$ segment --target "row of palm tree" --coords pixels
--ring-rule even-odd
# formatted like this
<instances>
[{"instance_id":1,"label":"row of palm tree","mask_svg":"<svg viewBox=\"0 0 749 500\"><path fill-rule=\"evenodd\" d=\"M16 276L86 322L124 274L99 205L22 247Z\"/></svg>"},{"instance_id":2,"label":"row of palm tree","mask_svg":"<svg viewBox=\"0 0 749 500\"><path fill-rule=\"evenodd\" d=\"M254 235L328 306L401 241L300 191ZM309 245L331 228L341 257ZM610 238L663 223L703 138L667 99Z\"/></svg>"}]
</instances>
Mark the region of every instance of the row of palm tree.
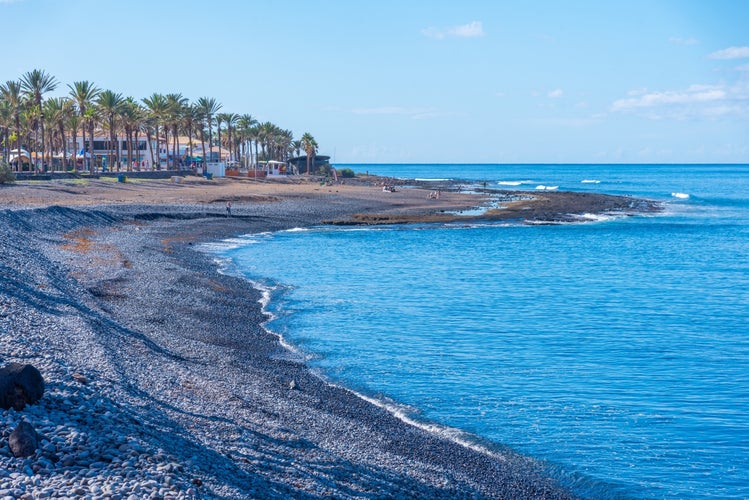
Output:
<instances>
[{"instance_id":1,"label":"row of palm tree","mask_svg":"<svg viewBox=\"0 0 749 500\"><path fill-rule=\"evenodd\" d=\"M0 143L3 147L3 158L7 163L12 152L24 150L37 152L33 160L36 170L52 164L52 158L61 158L62 169L76 167L76 154L68 155L69 144L77 144L79 131L87 150L93 154L95 137L108 137L107 163L120 171L123 161L118 141L124 138L127 154L126 169L130 171L134 158L140 158L139 144L144 135L148 144L157 144L170 153L176 164L179 158L179 137L188 137L188 159L192 159L194 141L199 139L201 146L201 159L213 158L214 145L222 158L227 150L229 162L239 162L247 168L253 167L259 159L284 161L304 150L308 156L307 173L311 172L309 159L317 152L317 143L308 132L295 141L291 130L285 130L270 122L261 123L252 115L221 112L222 106L215 98L201 97L192 103L180 93L155 93L139 101L112 90L102 90L90 81L77 81L68 85L68 96L44 99L45 94L55 91L60 84L56 79L42 70L35 69L22 75L19 80L11 80L0 85ZM97 167L88 154L84 154L84 168L93 172ZM151 169L160 166L152 146L150 162ZM20 157L14 165L16 170L22 169Z\"/></svg>"}]
</instances>

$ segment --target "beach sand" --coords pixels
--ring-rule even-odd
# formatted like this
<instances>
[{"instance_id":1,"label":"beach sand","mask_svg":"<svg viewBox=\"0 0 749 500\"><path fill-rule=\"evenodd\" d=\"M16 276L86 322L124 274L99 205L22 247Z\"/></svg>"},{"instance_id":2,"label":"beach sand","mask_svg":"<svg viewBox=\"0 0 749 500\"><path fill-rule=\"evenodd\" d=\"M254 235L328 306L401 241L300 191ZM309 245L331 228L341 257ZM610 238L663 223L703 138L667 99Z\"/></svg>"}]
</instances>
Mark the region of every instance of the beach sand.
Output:
<instances>
[{"instance_id":1,"label":"beach sand","mask_svg":"<svg viewBox=\"0 0 749 500\"><path fill-rule=\"evenodd\" d=\"M122 498L451 498L574 498L546 474L541 464L508 450L469 438L474 446L459 444L452 432L429 424L411 425L385 408L324 380L309 370L300 356L284 347L277 336L262 327L261 293L244 280L221 274L211 256L196 249L200 244L238 235L313 225L326 221L341 223L407 222L454 216L445 212L467 210L486 201L486 195L443 191L439 200L427 199L428 189L399 189L394 193L381 191L377 179L335 187L306 181L267 182L189 179L176 183L169 180L116 183L110 181L27 183L0 187L0 250L3 256L0 295L0 361L33 363L44 375L48 389L40 402L20 412L2 410L3 442L0 451L0 497L82 496ZM539 221L552 222L568 214L631 209L633 200L592 195L545 194L536 201L522 201L510 219L536 213ZM5 443L9 431L26 418L45 436L41 451L29 459L12 458ZM233 217L226 217L225 202L231 201Z\"/></svg>"}]
</instances>

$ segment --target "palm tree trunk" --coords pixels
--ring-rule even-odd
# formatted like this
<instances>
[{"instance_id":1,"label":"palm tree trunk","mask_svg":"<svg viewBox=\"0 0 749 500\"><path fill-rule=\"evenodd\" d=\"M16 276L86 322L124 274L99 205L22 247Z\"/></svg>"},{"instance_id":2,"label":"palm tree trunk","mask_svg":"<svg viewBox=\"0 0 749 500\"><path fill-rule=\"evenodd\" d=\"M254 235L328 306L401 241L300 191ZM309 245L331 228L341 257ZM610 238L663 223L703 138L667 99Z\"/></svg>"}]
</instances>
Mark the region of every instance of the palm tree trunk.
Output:
<instances>
[{"instance_id":1,"label":"palm tree trunk","mask_svg":"<svg viewBox=\"0 0 749 500\"><path fill-rule=\"evenodd\" d=\"M134 131L134 144L135 150L134 154L136 158L136 162L137 170L141 170L141 163L139 143L139 127L136 127Z\"/></svg>"},{"instance_id":2,"label":"palm tree trunk","mask_svg":"<svg viewBox=\"0 0 749 500\"><path fill-rule=\"evenodd\" d=\"M62 143L62 149L63 153L62 162L63 171L65 171L68 165L67 164L67 159L66 144L64 127L61 122L60 127L60 132Z\"/></svg>"},{"instance_id":3,"label":"palm tree trunk","mask_svg":"<svg viewBox=\"0 0 749 500\"><path fill-rule=\"evenodd\" d=\"M94 123L92 119L89 125L89 161L90 173L93 174L95 173L97 167L96 165L96 161L94 153ZM84 153L85 156L85 150Z\"/></svg>"},{"instance_id":4,"label":"palm tree trunk","mask_svg":"<svg viewBox=\"0 0 749 500\"><path fill-rule=\"evenodd\" d=\"M205 172L206 165L205 144L205 135L204 131L201 126L200 136L201 135L202 157L202 167L204 174Z\"/></svg>"},{"instance_id":5,"label":"palm tree trunk","mask_svg":"<svg viewBox=\"0 0 749 500\"><path fill-rule=\"evenodd\" d=\"M166 168L168 171L169 167L169 151L168 132L168 128L165 124L164 129L164 143L166 159Z\"/></svg>"},{"instance_id":6,"label":"palm tree trunk","mask_svg":"<svg viewBox=\"0 0 749 500\"><path fill-rule=\"evenodd\" d=\"M74 149L72 157L73 169L75 172L77 169L76 159L77 157L77 127L76 125L73 129L72 134L72 140L74 145Z\"/></svg>"},{"instance_id":7,"label":"palm tree trunk","mask_svg":"<svg viewBox=\"0 0 749 500\"><path fill-rule=\"evenodd\" d=\"M41 116L41 103L37 103L39 104L40 114L40 120L39 124L41 127L42 141L41 145L42 149L42 170L46 169L45 168L45 147L44 132L45 134L44 128L43 119Z\"/></svg>"},{"instance_id":8,"label":"palm tree trunk","mask_svg":"<svg viewBox=\"0 0 749 500\"><path fill-rule=\"evenodd\" d=\"M179 162L178 154L178 128L175 124L173 132L173 142L174 146L173 151L173 155L175 163ZM178 166L177 164L179 170L181 170L181 163L180 161Z\"/></svg>"},{"instance_id":9,"label":"palm tree trunk","mask_svg":"<svg viewBox=\"0 0 749 500\"><path fill-rule=\"evenodd\" d=\"M151 161L151 170L155 169L154 168L155 161L154 157L153 144L153 138L151 132L150 126L146 128L146 133L148 146L150 151ZM158 137L157 139L157 144L158 142Z\"/></svg>"}]
</instances>

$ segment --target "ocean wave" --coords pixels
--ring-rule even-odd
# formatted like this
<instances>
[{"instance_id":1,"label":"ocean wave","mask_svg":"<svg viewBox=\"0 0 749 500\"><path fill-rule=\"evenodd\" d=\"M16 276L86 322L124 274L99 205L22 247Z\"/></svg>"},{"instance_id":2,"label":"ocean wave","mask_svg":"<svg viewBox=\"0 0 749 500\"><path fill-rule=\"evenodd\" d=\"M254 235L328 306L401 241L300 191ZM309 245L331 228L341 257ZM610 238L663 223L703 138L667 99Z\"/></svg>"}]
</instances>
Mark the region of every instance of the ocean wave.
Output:
<instances>
[{"instance_id":1,"label":"ocean wave","mask_svg":"<svg viewBox=\"0 0 749 500\"><path fill-rule=\"evenodd\" d=\"M522 180L520 181L498 181L497 183L498 185L509 186L517 186L527 184L532 184L535 182L531 180Z\"/></svg>"},{"instance_id":2,"label":"ocean wave","mask_svg":"<svg viewBox=\"0 0 749 500\"><path fill-rule=\"evenodd\" d=\"M598 184L602 181L594 179L593 179L585 179L581 181L581 183L588 184Z\"/></svg>"},{"instance_id":3,"label":"ocean wave","mask_svg":"<svg viewBox=\"0 0 749 500\"><path fill-rule=\"evenodd\" d=\"M602 222L609 221L613 220L617 218L615 215L603 213L602 214L584 213L582 214L576 214L578 215L571 214L574 218L580 222Z\"/></svg>"},{"instance_id":4,"label":"ocean wave","mask_svg":"<svg viewBox=\"0 0 749 500\"><path fill-rule=\"evenodd\" d=\"M671 195L673 197L681 199L689 199L690 197L690 195L686 193L676 192L672 192Z\"/></svg>"},{"instance_id":5,"label":"ocean wave","mask_svg":"<svg viewBox=\"0 0 749 500\"><path fill-rule=\"evenodd\" d=\"M217 253L219 252L233 250L254 242L244 238L229 238L224 240L213 242L207 242L201 243L197 246L198 250L209 253Z\"/></svg>"},{"instance_id":6,"label":"ocean wave","mask_svg":"<svg viewBox=\"0 0 749 500\"><path fill-rule=\"evenodd\" d=\"M559 186L551 186L541 185L537 185L535 189L538 190L544 190L546 191L557 190Z\"/></svg>"}]
</instances>

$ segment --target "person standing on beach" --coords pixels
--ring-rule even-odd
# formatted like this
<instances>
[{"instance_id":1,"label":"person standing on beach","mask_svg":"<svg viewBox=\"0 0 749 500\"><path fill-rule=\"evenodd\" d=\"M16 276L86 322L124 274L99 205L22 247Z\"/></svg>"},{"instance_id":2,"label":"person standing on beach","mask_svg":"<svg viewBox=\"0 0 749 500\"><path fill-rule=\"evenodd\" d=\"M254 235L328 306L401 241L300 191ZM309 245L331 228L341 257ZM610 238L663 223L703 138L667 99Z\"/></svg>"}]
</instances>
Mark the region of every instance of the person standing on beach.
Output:
<instances>
[{"instance_id":1,"label":"person standing on beach","mask_svg":"<svg viewBox=\"0 0 749 500\"><path fill-rule=\"evenodd\" d=\"M231 203L227 201L226 206L227 217L231 217Z\"/></svg>"}]
</instances>

